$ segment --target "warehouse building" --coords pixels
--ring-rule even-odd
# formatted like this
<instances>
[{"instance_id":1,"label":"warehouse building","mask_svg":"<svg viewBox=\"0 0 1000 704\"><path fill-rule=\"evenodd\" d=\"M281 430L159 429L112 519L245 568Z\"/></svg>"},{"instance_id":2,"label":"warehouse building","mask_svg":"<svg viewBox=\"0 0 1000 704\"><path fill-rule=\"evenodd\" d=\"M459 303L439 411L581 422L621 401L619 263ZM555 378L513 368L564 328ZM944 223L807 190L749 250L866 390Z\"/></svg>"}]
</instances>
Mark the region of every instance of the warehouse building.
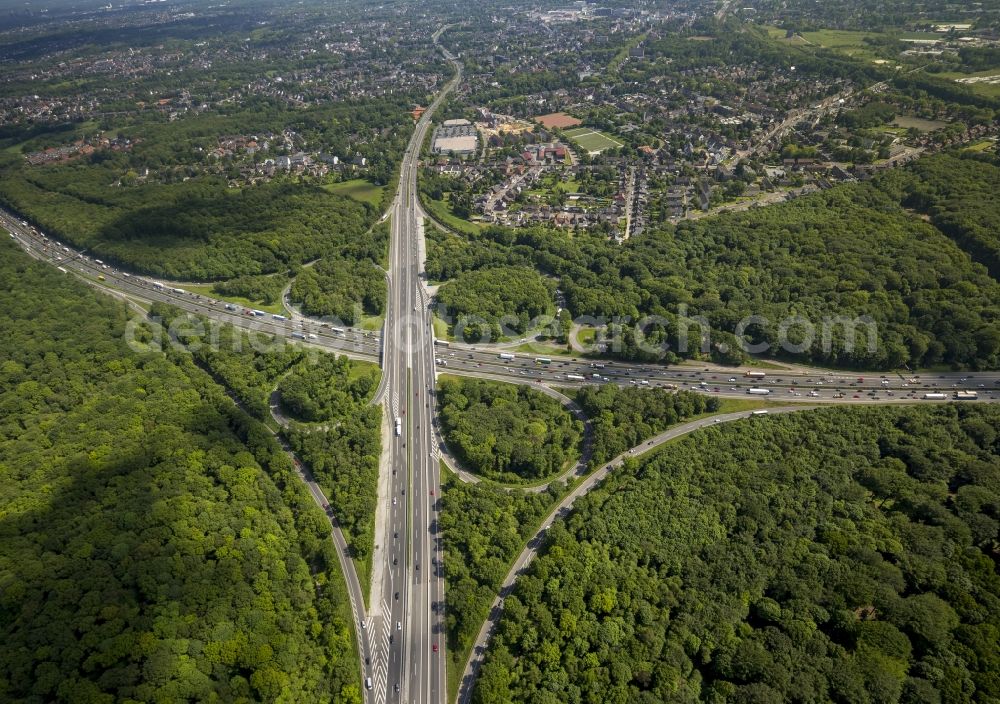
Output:
<instances>
[{"instance_id":1,"label":"warehouse building","mask_svg":"<svg viewBox=\"0 0 1000 704\"><path fill-rule=\"evenodd\" d=\"M474 154L477 148L477 130L472 123L464 119L451 119L446 121L434 131L432 143L432 151L437 154L451 154L459 156Z\"/></svg>"}]
</instances>

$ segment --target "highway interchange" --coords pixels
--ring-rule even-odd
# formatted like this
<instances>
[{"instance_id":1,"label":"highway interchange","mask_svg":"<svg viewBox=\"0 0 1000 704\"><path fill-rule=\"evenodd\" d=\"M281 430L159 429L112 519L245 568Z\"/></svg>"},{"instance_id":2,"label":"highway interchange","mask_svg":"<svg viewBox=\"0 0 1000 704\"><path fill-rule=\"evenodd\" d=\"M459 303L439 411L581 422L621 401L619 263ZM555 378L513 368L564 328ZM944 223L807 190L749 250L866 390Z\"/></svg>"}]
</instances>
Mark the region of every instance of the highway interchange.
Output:
<instances>
[{"instance_id":1,"label":"highway interchange","mask_svg":"<svg viewBox=\"0 0 1000 704\"><path fill-rule=\"evenodd\" d=\"M792 368L742 367L738 370L717 365L689 363L672 366L630 363L552 354L546 351L529 354L517 352L513 360L500 359L501 347L437 341L434 356L443 363L436 371L571 387L595 383L642 384L687 388L725 397L745 397L747 388L764 386L772 391L771 398L786 401L853 403L889 402L918 399L926 392L951 393L958 389L978 390L983 401L1000 398L1000 372L894 372L885 374ZM316 319L278 320L269 315L254 316L240 305L229 311L226 302L175 289L168 284L155 285L156 279L132 275L98 263L94 258L39 235L8 212L0 211L0 223L27 252L35 257L61 267L104 290L137 302L164 302L221 323L229 323L245 330L289 338L297 331L316 336L301 342L361 360L381 361L382 334L342 327ZM751 369L767 374L762 380L744 376ZM550 358L550 364L537 363L538 358ZM586 377L582 382L571 375ZM814 390L818 397L808 396Z\"/></svg>"},{"instance_id":2,"label":"highway interchange","mask_svg":"<svg viewBox=\"0 0 1000 704\"><path fill-rule=\"evenodd\" d=\"M365 609L342 536L334 536L350 588L362 658L366 702L444 702L448 696L445 666L443 551L436 529L440 480L433 411L435 378L437 371L532 384L571 387L593 383L684 388L722 397L746 397L750 388L768 388L765 398L802 404L803 409L816 402L856 404L914 402L928 393L951 395L960 388L978 391L980 402L1000 399L1000 372L949 372L873 375L809 369L734 369L708 365L630 364L540 352L536 354L513 353L494 346L435 341L424 271L423 213L417 196L416 182L420 153L436 107L462 77L452 55L441 49L458 71L419 120L404 156L398 189L392 205L388 307L382 335L314 319L270 315L183 290L177 285L126 272L48 237L12 214L0 210L0 220L13 240L31 255L131 303L164 302L215 321L362 359L380 362L384 373L377 397L386 410L384 445L391 474L380 478L370 607ZM505 584L505 591L534 554L543 531L621 460L604 466L561 502L513 567ZM501 606L502 593L470 659L459 699L467 701L485 642ZM326 508L326 500L307 472L302 474L316 501ZM656 446L677 434L654 438ZM686 432L701 426L690 424L676 430ZM744 376L752 371L764 377ZM747 414L733 414L732 421Z\"/></svg>"}]
</instances>

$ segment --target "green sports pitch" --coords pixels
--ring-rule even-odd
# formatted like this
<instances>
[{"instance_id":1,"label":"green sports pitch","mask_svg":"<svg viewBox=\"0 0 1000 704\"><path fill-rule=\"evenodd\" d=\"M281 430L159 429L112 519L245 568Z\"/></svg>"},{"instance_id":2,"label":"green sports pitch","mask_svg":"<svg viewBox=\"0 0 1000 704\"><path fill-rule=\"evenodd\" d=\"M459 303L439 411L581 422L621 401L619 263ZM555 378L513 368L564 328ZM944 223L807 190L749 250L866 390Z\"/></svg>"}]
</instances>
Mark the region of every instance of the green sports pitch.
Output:
<instances>
[{"instance_id":1,"label":"green sports pitch","mask_svg":"<svg viewBox=\"0 0 1000 704\"><path fill-rule=\"evenodd\" d=\"M597 154L610 148L623 146L623 143L598 131L584 127L579 127L568 130L564 130L564 134L571 139L582 149L591 154Z\"/></svg>"}]
</instances>

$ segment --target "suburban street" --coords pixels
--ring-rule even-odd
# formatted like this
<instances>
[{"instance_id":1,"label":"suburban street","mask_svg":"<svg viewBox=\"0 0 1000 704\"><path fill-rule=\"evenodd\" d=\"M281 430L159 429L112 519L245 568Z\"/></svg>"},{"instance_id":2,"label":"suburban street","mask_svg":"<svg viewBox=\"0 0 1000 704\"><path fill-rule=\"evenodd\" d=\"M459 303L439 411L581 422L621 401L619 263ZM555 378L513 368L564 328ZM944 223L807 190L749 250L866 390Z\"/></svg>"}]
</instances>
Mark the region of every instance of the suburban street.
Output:
<instances>
[{"instance_id":1,"label":"suburban street","mask_svg":"<svg viewBox=\"0 0 1000 704\"><path fill-rule=\"evenodd\" d=\"M947 402L960 391L977 392L979 403L1000 401L1000 372L899 372L871 373L822 370L764 363L737 369L702 363L675 365L629 363L565 354L540 344L535 352L500 345L460 343L434 339L432 310L425 279L424 217L416 190L420 155L438 105L461 82L461 67L453 55L439 47L456 72L418 120L402 160L398 188L387 215L391 220L387 305L381 334L304 316L271 314L184 290L181 285L123 271L53 239L11 213L0 210L0 220L12 240L32 256L103 291L144 307L153 302L167 303L217 323L358 359L381 363L383 375L374 400L384 405L383 476L379 478L370 601L365 610L362 590L332 509L307 468L295 461L301 479L326 514L348 586L362 661L365 702L422 702L438 704L447 700L443 549L437 527L441 491L438 441L435 434L434 401L436 372L525 384L565 400L559 389L595 384L682 389L724 398L755 397L789 403L768 413L784 413L814 408L816 404L878 404ZM462 677L459 702L468 703L488 642L515 580L535 556L552 521L567 515L574 503L629 458L705 426L751 418L760 411L743 411L678 425L605 464L587 477L552 510L511 568L476 641ZM271 400L276 419L282 422L276 396ZM816 109L831 109L836 96ZM787 127L783 122L772 130L771 137ZM793 112L786 121L789 125L802 116ZM432 36L435 46L446 26ZM477 480L458 469L464 481Z\"/></svg>"}]
</instances>

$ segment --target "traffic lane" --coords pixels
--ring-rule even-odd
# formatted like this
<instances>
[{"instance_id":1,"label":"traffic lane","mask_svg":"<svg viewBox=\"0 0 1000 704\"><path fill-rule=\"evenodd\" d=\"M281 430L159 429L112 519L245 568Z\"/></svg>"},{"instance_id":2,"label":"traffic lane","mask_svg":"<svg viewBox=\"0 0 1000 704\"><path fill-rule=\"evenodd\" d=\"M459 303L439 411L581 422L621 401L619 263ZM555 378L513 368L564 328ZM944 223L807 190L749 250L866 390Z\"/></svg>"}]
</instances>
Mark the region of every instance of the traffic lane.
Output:
<instances>
[{"instance_id":1,"label":"traffic lane","mask_svg":"<svg viewBox=\"0 0 1000 704\"><path fill-rule=\"evenodd\" d=\"M865 394L845 394L839 398L832 395L821 393L814 397L802 394L794 396L777 393L764 395L749 395L744 388L735 390L721 389L717 392L698 385L693 385L679 389L694 392L713 397L736 399L756 398L773 402L802 404L807 405L819 402L829 405L890 404L910 404L916 402L929 403L955 401L950 395L943 399L924 399L921 393L910 395L899 394L890 396ZM530 378L500 373L492 373L475 367L466 368L455 366L441 372L457 375L532 386L541 391L549 384L565 387L575 388L609 382L551 380L540 378ZM977 402L1000 402L1000 394L981 394ZM619 386L630 388L630 384L619 382ZM651 385L647 388L656 388L661 385ZM963 401L972 404L977 401ZM670 390L677 388L670 386Z\"/></svg>"},{"instance_id":2,"label":"traffic lane","mask_svg":"<svg viewBox=\"0 0 1000 704\"><path fill-rule=\"evenodd\" d=\"M211 304L174 296L158 294L156 290L123 282L116 286L99 286L97 287L147 301L167 303L193 314L199 315L221 323L225 323L249 332L259 332L270 336L287 337L298 330L289 323L276 323L259 319L251 322L230 311L216 309ZM335 352L368 359L378 356L374 345L363 342L359 343L329 335L319 330L314 333L315 339L308 338L301 340L302 343L330 349Z\"/></svg>"},{"instance_id":3,"label":"traffic lane","mask_svg":"<svg viewBox=\"0 0 1000 704\"><path fill-rule=\"evenodd\" d=\"M811 398L832 398L829 394L842 393L846 395L878 393L887 394L890 400L911 395L916 396L928 391L940 391L973 390L990 395L1000 394L1000 382L992 388L975 378L964 384L953 384L949 386L905 384L901 385L863 384L856 381L846 384L814 381L810 384L796 381L749 379L744 377L712 378L708 381L696 374L689 376L673 376L667 371L658 375L616 374L600 374L600 379L593 379L593 368L557 368L522 365L512 366L502 361L477 362L473 359L440 355L440 350L436 356L446 364L438 365L442 372L450 370L472 372L480 376L518 377L530 380L569 386L609 382L642 386L680 388L722 395L732 395L732 392L744 393L747 388L766 388L800 395L807 400ZM584 379L568 379L566 374L574 374ZM691 379L700 379L697 384L692 384Z\"/></svg>"},{"instance_id":4,"label":"traffic lane","mask_svg":"<svg viewBox=\"0 0 1000 704\"><path fill-rule=\"evenodd\" d=\"M713 365L699 370L689 367L672 367L630 363L604 359L592 359L568 358L557 355L548 357L543 353L534 354L512 353L454 342L445 346L439 341L436 350L438 356L452 355L463 356L476 362L485 364L489 363L528 369L537 367L536 358L546 358L551 360L551 367L570 371L591 373L598 369L603 374L613 375L628 374L656 378L666 375L676 378L702 378L709 377L721 380L730 376L743 377L746 366L739 369L723 368ZM967 371L902 373L898 371L849 373L838 370L815 370L807 371L791 369L765 372L765 379L784 378L813 383L821 379L830 384L848 385L862 377L871 385L886 379L891 387L898 387L908 379L915 379L917 384L961 383L964 379L1000 382L1000 372L971 372ZM498 361L500 354L513 354L515 359Z\"/></svg>"},{"instance_id":5,"label":"traffic lane","mask_svg":"<svg viewBox=\"0 0 1000 704\"><path fill-rule=\"evenodd\" d=\"M748 378L742 369L723 370L711 369L701 371L664 367L651 367L647 365L628 365L620 362L571 360L551 358L551 363L541 366L533 356L517 356L513 359L504 359L490 352L458 350L438 345L435 356L452 364L456 359L484 366L498 366L527 371L554 370L560 373L574 373L589 376L596 373L602 376L655 380L685 380L689 379L710 380L718 384L725 383L730 379L743 384L773 384L775 379L781 379L784 385L840 386L862 388L891 389L982 382L997 384L1000 380L1000 372L952 372L937 374L915 374L903 379L895 373L875 376L876 373L845 374L841 372L830 372L823 374L796 372L769 372L762 378Z\"/></svg>"},{"instance_id":6,"label":"traffic lane","mask_svg":"<svg viewBox=\"0 0 1000 704\"><path fill-rule=\"evenodd\" d=\"M343 333L334 332L332 324L308 318L301 321L283 320L278 322L272 317L249 315L244 312L249 308L187 291L178 294L172 287L157 284L143 277L119 271L109 265L101 264L74 250L67 255L56 242L30 239L34 234L15 237L23 247L33 247L29 253L46 262L95 279L99 276L105 277L104 281L87 281L98 288L110 289L148 301L166 303L223 322L229 322L238 327L258 329L269 334L286 335L299 329L312 331L316 338L308 340L314 344L336 347L356 346L355 352L376 355L379 344L378 338L372 334L345 328ZM236 309L227 309L226 305L235 306Z\"/></svg>"},{"instance_id":7,"label":"traffic lane","mask_svg":"<svg viewBox=\"0 0 1000 704\"><path fill-rule=\"evenodd\" d=\"M245 328L241 312L222 309L214 310L207 306L226 306L224 302L187 292L181 295L175 294L168 288L157 291L155 286L140 277L128 277L90 262L76 253L66 263L69 267L112 278L120 290L154 300L159 300ZM587 363L575 359L552 361L567 373L587 374L600 367L610 377L628 376L649 381L662 379L677 382L685 378L704 378L711 371L717 371L709 378L716 379L726 372L712 369L700 372L673 370L601 362ZM935 375L914 375L920 388L935 389L949 386L953 389L969 387L986 391L1000 383L1000 374L973 374L962 372L946 372ZM327 346L363 355L378 355L379 340L356 332L345 334L343 340L334 333L326 333L319 321L305 321L305 329L311 323L318 326L315 343L322 341ZM858 389L907 388L907 382L881 385L859 383L846 374L826 374L826 383L845 385ZM780 385L786 388L798 383L815 383L812 373L782 370L782 378L796 379ZM38 253L57 254L61 251L57 241L32 239ZM284 330L277 324L255 319L256 325L269 334L287 334L292 321L288 321ZM529 370L534 364L533 360L523 357L505 361L506 366ZM473 345L471 356L481 363L496 364L492 352L476 351ZM19 235L20 239L37 237L18 224L7 221L8 226ZM764 379L759 384L776 384L772 379ZM741 377L740 383L749 383ZM203 303L207 310L200 310Z\"/></svg>"},{"instance_id":8,"label":"traffic lane","mask_svg":"<svg viewBox=\"0 0 1000 704\"><path fill-rule=\"evenodd\" d=\"M128 293L139 293L182 306L187 302L166 288L158 294L144 287L153 285L140 277L127 277L125 272L119 273L112 268L92 264L79 253L72 250L65 254L57 240L45 240L12 218L6 218L4 222L23 244L28 243L35 246L35 252L56 256L65 255L68 266L82 269L94 275L102 275L114 279L122 290ZM640 365L617 364L612 369L612 362L602 363L586 363L574 358L571 363L578 365L571 368L576 372L586 372L588 367L608 367L607 374L646 374L648 379L662 374L677 379L686 377L699 378L711 371L724 375L726 370L710 367L701 372L674 371ZM921 388L935 388L951 384L953 389L968 380L979 388L988 388L1000 381L1000 375L995 373L975 374L971 377L968 372L945 372L931 375L913 374ZM784 377L812 382L811 377L825 375L830 383L853 384L851 377L832 370L807 372L788 370L779 372ZM378 343L375 339L367 341L355 332L351 342L374 348L359 351L375 354ZM241 319L239 312L227 311L214 311L213 317L227 319L234 323ZM476 350L475 346L462 346L456 342L456 349L470 349L477 358L489 360L493 353ZM225 305L221 301L186 292L197 301L203 300L210 305ZM523 356L513 363L522 368L530 368L532 362ZM333 346L340 346L340 340L331 335L329 339ZM567 366L565 359L554 362L560 366ZM279 335L282 331L272 327L268 330ZM319 321L311 320L314 325L323 325ZM862 386L858 388L871 388L875 385ZM889 387L894 388L896 384L889 383Z\"/></svg>"},{"instance_id":9,"label":"traffic lane","mask_svg":"<svg viewBox=\"0 0 1000 704\"><path fill-rule=\"evenodd\" d=\"M426 338L423 325L418 330L418 349L414 376L415 382L414 398L420 423L416 433L416 445L419 485L413 498L415 509L415 524L420 530L420 559L423 565L419 580L422 597L420 604L419 620L420 626L414 641L418 654L419 665L424 675L424 690L421 694L429 700L433 676L429 655L429 643L432 626L431 621L432 602L431 579L433 572L429 529L430 519L427 498L429 491L429 447L426 441L429 427L426 393Z\"/></svg>"}]
</instances>

